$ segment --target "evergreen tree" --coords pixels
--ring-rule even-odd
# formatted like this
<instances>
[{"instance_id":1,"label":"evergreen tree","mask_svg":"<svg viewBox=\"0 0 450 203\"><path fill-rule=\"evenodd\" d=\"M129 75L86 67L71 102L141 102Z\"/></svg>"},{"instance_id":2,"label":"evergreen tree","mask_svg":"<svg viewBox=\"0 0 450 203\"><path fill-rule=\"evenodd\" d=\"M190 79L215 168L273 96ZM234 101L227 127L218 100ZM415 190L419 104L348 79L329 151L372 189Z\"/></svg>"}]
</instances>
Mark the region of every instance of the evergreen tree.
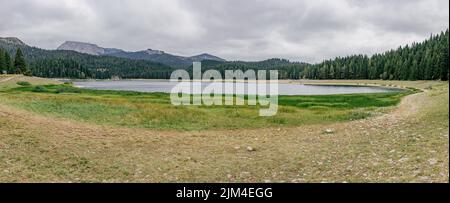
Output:
<instances>
[{"instance_id":1,"label":"evergreen tree","mask_svg":"<svg viewBox=\"0 0 450 203\"><path fill-rule=\"evenodd\" d=\"M320 64L308 65L301 74L301 78L314 79L372 79L395 80L449 80L449 33L448 29L438 35L431 35L430 38L421 43L414 43L410 46L408 45L395 50L391 50L381 54L376 54L371 57L360 55L355 55L342 58L337 58L333 60L326 60ZM328 67L334 67L335 70L342 70L341 74L323 74L328 73Z\"/></svg>"},{"instance_id":2,"label":"evergreen tree","mask_svg":"<svg viewBox=\"0 0 450 203\"><path fill-rule=\"evenodd\" d=\"M363 55L355 55L330 59L317 64L309 64L289 61L282 59L272 59L256 62L230 61L225 62L215 61L202 61L202 70L215 69L223 75L225 70L240 70L245 71L250 69L255 70L278 70L280 79L372 79L395 80L449 80L449 29L437 35L432 35L423 42L415 43L382 53L375 54L370 57ZM145 60L136 60L107 56L96 56L78 53L72 51L54 50L50 51L28 46L16 46L0 41L0 71L5 69L9 73L30 73L35 76L46 77L91 78L105 79L114 76L125 78L167 79L175 68L166 65ZM10 55L16 50L16 55L12 61ZM188 71L193 70L188 67Z\"/></svg>"},{"instance_id":3,"label":"evergreen tree","mask_svg":"<svg viewBox=\"0 0 450 203\"><path fill-rule=\"evenodd\" d=\"M441 55L440 62L439 66L441 67L441 71L440 76L441 74L441 80L445 81L449 80L449 56L449 39L448 34L449 36L449 30L447 30L446 33L441 33L441 35L447 35L447 37L445 37L441 38L441 43L440 41L441 46L440 51Z\"/></svg>"},{"instance_id":4,"label":"evergreen tree","mask_svg":"<svg viewBox=\"0 0 450 203\"><path fill-rule=\"evenodd\" d=\"M20 48L19 47L16 51L15 60L14 58L14 63L15 73L22 74L28 74L29 72L27 68L27 66L22 52Z\"/></svg>"},{"instance_id":5,"label":"evergreen tree","mask_svg":"<svg viewBox=\"0 0 450 203\"><path fill-rule=\"evenodd\" d=\"M0 74L4 74L2 73L7 70L7 66L6 62L5 55L6 52L1 49L0 50Z\"/></svg>"},{"instance_id":6,"label":"evergreen tree","mask_svg":"<svg viewBox=\"0 0 450 203\"><path fill-rule=\"evenodd\" d=\"M12 73L13 71L13 64L11 60L11 58L8 52L4 52L5 68L5 69L7 72L8 73Z\"/></svg>"}]
</instances>

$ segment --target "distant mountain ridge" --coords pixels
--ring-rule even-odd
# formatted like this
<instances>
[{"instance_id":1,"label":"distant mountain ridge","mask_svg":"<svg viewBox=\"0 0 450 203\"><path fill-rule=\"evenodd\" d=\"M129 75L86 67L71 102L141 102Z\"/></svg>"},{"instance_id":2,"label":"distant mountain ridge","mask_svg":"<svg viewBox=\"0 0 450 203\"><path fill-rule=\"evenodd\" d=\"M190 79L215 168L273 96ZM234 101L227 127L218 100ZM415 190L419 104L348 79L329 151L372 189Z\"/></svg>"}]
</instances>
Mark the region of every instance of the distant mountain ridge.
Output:
<instances>
[{"instance_id":1,"label":"distant mountain ridge","mask_svg":"<svg viewBox=\"0 0 450 203\"><path fill-rule=\"evenodd\" d=\"M0 38L0 49L7 52L11 57L15 54L17 49L21 48L27 64L30 69L33 76L55 78L78 78L82 79L89 78L103 79L116 78L140 78L155 79L168 78L171 72L176 69L164 64L155 62L148 60L137 60L117 57L101 54L108 54L116 52L121 50L115 49L103 49L97 46L90 44L78 48L86 52L90 52L91 54L82 53L68 50L47 50L29 46L17 38L12 37L4 38Z\"/></svg>"},{"instance_id":2,"label":"distant mountain ridge","mask_svg":"<svg viewBox=\"0 0 450 203\"><path fill-rule=\"evenodd\" d=\"M33 76L41 77L74 78L94 78L98 79L121 78L168 79L177 67L186 68L189 73L192 60L202 60L202 71L211 70L216 70L222 73L227 70L278 70L279 79L371 79L394 80L439 80L447 81L449 77L449 48L448 44L449 38L449 29L433 35L421 42L415 42L410 45L403 46L370 56L362 54L352 55L325 60L321 63L310 64L299 62L293 62L284 59L274 58L262 61L226 61L208 60L216 56L205 54L189 57L178 56L169 54L162 51L150 49L136 52L128 52L118 49L106 49L93 44L72 42L65 45L61 49L72 49L70 50L47 50L28 46L17 38L12 37L0 38L0 48L12 57L20 47ZM79 52L87 52L92 54L81 53Z\"/></svg>"},{"instance_id":3,"label":"distant mountain ridge","mask_svg":"<svg viewBox=\"0 0 450 203\"><path fill-rule=\"evenodd\" d=\"M98 46L94 44L81 42L71 41L66 41L57 48L57 50L68 50L75 51L80 53L84 53L94 55L106 55L119 52L123 52L123 50L110 48L103 48Z\"/></svg>"},{"instance_id":4,"label":"distant mountain ridge","mask_svg":"<svg viewBox=\"0 0 450 203\"><path fill-rule=\"evenodd\" d=\"M0 41L8 44L16 45L25 46L26 44L19 39L15 37L0 37Z\"/></svg>"},{"instance_id":5,"label":"distant mountain ridge","mask_svg":"<svg viewBox=\"0 0 450 203\"><path fill-rule=\"evenodd\" d=\"M190 66L194 61L201 61L205 60L225 62L226 60L216 56L209 54L205 53L198 55L187 57L170 54L160 50L156 50L150 49L140 51L132 52L125 51L121 49L111 48L104 48L94 44L82 42L70 41L66 41L57 48L57 50L66 50L75 51L81 53L89 54L99 56L104 56L104 55L130 59L141 60L147 60L164 64L172 67L179 68L186 68Z\"/></svg>"}]
</instances>

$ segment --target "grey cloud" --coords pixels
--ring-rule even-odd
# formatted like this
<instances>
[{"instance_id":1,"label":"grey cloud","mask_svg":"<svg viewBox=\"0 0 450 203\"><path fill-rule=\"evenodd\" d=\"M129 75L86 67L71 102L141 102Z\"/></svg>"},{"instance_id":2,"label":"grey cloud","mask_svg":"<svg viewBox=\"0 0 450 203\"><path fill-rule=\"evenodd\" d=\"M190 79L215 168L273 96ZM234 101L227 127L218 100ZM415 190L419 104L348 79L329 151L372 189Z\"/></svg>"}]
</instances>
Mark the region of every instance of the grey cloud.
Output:
<instances>
[{"instance_id":1,"label":"grey cloud","mask_svg":"<svg viewBox=\"0 0 450 203\"><path fill-rule=\"evenodd\" d=\"M0 36L17 36L32 45L45 48L53 49L66 40L86 41L106 47L114 47L129 50L139 50L148 48L159 49L178 54L192 55L204 52L215 54L230 60L259 60L275 57L311 62L316 62L333 57L359 53L372 54L424 39L432 33L436 33L448 28L449 0L286 0L282 1L272 0L156 0L148 1L130 0L19 0L13 1L1 0Z\"/></svg>"}]
</instances>

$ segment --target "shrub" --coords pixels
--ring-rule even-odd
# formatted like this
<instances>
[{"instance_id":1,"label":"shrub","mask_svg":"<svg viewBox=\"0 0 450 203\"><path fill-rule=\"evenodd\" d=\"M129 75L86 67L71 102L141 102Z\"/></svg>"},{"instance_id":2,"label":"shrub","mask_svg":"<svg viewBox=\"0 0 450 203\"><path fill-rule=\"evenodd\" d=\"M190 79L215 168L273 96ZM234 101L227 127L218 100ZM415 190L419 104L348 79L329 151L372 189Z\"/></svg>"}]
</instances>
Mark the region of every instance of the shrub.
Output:
<instances>
[{"instance_id":1,"label":"shrub","mask_svg":"<svg viewBox=\"0 0 450 203\"><path fill-rule=\"evenodd\" d=\"M31 84L29 82L25 81L19 81L15 84L22 86L31 86Z\"/></svg>"},{"instance_id":2,"label":"shrub","mask_svg":"<svg viewBox=\"0 0 450 203\"><path fill-rule=\"evenodd\" d=\"M48 91L45 87L41 86L38 86L34 87L32 91L35 92L48 92Z\"/></svg>"},{"instance_id":3,"label":"shrub","mask_svg":"<svg viewBox=\"0 0 450 203\"><path fill-rule=\"evenodd\" d=\"M23 74L23 75L28 76L32 76L32 74L30 70L28 68Z\"/></svg>"},{"instance_id":4,"label":"shrub","mask_svg":"<svg viewBox=\"0 0 450 203\"><path fill-rule=\"evenodd\" d=\"M69 87L62 87L64 88L60 88L56 90L56 93L78 93L82 92L77 88Z\"/></svg>"}]
</instances>

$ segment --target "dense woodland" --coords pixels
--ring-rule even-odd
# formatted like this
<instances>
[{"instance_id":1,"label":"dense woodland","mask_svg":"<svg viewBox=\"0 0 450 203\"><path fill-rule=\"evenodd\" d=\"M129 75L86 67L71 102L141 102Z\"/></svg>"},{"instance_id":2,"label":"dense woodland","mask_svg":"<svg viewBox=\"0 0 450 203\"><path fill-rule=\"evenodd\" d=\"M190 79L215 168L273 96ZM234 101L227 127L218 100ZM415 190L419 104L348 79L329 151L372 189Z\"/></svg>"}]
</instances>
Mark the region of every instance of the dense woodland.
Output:
<instances>
[{"instance_id":1,"label":"dense woodland","mask_svg":"<svg viewBox=\"0 0 450 203\"><path fill-rule=\"evenodd\" d=\"M433 35L428 39L420 43L416 43L380 54L376 54L371 57L363 55L357 55L325 61L319 64L308 66L302 74L302 77L309 79L372 79L395 80L448 80L449 76L449 30L438 35Z\"/></svg>"},{"instance_id":2,"label":"dense woodland","mask_svg":"<svg viewBox=\"0 0 450 203\"><path fill-rule=\"evenodd\" d=\"M11 58L10 54L4 50L0 49L0 73L20 74L31 75L31 73L27 66L27 65L22 52L20 48L16 50L15 57Z\"/></svg>"},{"instance_id":3,"label":"dense woodland","mask_svg":"<svg viewBox=\"0 0 450 203\"><path fill-rule=\"evenodd\" d=\"M340 57L317 64L294 63L281 59L274 59L258 62L220 62L206 61L202 63L203 71L210 69L218 70L223 74L224 70L233 69L239 69L244 71L250 69L258 70L263 69L267 70L272 69L278 69L280 79L372 79L395 80L448 80L449 68L449 30L438 35L433 35L428 39L420 43L416 43L380 54L376 54L370 57L365 55L357 55L345 57Z\"/></svg>"},{"instance_id":4,"label":"dense woodland","mask_svg":"<svg viewBox=\"0 0 450 203\"><path fill-rule=\"evenodd\" d=\"M433 35L428 39L420 43L416 43L371 56L359 55L340 57L317 64L309 64L289 61L282 59L272 59L256 62L231 61L227 62L217 61L202 61L202 71L210 69L219 70L224 77L224 70L240 70L245 71L250 69L255 70L279 70L279 79L372 79L395 80L449 80L449 31L447 30L437 35ZM137 60L127 59L110 56L96 56L69 51L55 50L51 51L23 45L3 43L0 40L0 72L29 74L42 77L73 78L95 78L102 79L115 77L124 78L134 78L167 79L175 68L167 65L146 60ZM192 66L187 70L192 72Z\"/></svg>"},{"instance_id":5,"label":"dense woodland","mask_svg":"<svg viewBox=\"0 0 450 203\"><path fill-rule=\"evenodd\" d=\"M145 60L138 60L126 59L110 56L97 56L79 53L73 51L55 50L46 50L28 46L24 46L19 44L3 43L0 40L0 49L2 53L8 53L5 55L10 55L16 52L16 50L22 50L25 59L31 74L35 76L54 78L81 78L79 79L90 78L105 79L114 77L125 78L169 78L173 68L166 65ZM4 67L8 67L1 65L0 70L9 70L8 73L19 73L16 71ZM0 64L5 63L0 61Z\"/></svg>"},{"instance_id":6,"label":"dense woodland","mask_svg":"<svg viewBox=\"0 0 450 203\"><path fill-rule=\"evenodd\" d=\"M269 78L269 70L278 70L279 78L282 79L300 79L300 74L304 71L308 64L305 63L293 62L283 59L273 58L275 59L270 59L262 61L256 62L233 61L229 62L209 61L202 61L202 72L212 69L217 70L221 73L222 77L225 77L225 70L241 70L244 72L248 70L255 70L255 72L258 70L266 70L267 76ZM192 65L187 71L192 75Z\"/></svg>"}]
</instances>

